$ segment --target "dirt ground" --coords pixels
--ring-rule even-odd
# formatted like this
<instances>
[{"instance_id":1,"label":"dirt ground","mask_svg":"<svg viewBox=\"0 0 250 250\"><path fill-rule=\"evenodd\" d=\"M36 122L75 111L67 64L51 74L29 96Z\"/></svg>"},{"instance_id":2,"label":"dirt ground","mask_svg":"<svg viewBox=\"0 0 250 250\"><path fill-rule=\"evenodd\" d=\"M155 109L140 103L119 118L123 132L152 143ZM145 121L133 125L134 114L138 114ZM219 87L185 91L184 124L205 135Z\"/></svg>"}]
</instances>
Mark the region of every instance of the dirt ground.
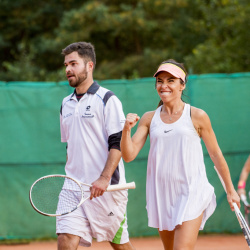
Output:
<instances>
[{"instance_id":1,"label":"dirt ground","mask_svg":"<svg viewBox=\"0 0 250 250\"><path fill-rule=\"evenodd\" d=\"M199 235L195 250L245 250L249 249L244 237L242 234L238 235L215 235ZM0 245L0 250L53 250L57 249L56 241L50 241L48 242L33 242L28 244L16 245ZM149 237L147 238L131 238L131 241L136 250L163 250L163 245L158 237ZM104 242L100 243L94 242L93 243L91 248L78 247L79 250L84 249L99 250L112 249L108 242Z\"/></svg>"}]
</instances>

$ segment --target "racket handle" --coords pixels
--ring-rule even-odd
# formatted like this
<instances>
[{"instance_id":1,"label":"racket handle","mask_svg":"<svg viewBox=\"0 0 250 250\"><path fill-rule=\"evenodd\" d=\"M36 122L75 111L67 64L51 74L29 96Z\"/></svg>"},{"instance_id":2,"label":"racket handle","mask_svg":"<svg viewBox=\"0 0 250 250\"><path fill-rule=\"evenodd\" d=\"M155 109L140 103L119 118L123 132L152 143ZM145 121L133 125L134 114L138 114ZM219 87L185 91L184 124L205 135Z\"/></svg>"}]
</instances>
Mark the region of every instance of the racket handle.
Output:
<instances>
[{"instance_id":1,"label":"racket handle","mask_svg":"<svg viewBox=\"0 0 250 250\"><path fill-rule=\"evenodd\" d=\"M223 180L216 167L214 165L214 168L216 171L220 180L223 187L226 193L226 188Z\"/></svg>"},{"instance_id":2,"label":"racket handle","mask_svg":"<svg viewBox=\"0 0 250 250\"><path fill-rule=\"evenodd\" d=\"M135 182L132 182L128 183L120 184L112 185L108 186L107 190L105 191L115 191L127 189L135 189L136 185L135 186Z\"/></svg>"},{"instance_id":3,"label":"racket handle","mask_svg":"<svg viewBox=\"0 0 250 250\"><path fill-rule=\"evenodd\" d=\"M238 214L241 213L240 210L235 202L233 202L233 205L235 210Z\"/></svg>"}]
</instances>

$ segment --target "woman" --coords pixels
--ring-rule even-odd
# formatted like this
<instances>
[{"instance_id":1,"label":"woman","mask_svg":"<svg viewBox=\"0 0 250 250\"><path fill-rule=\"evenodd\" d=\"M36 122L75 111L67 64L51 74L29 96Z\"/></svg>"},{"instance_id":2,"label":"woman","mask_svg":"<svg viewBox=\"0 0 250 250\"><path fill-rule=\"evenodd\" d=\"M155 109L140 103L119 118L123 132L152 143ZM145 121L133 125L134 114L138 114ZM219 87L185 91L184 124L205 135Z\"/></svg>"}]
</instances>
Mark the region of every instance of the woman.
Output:
<instances>
[{"instance_id":1,"label":"woman","mask_svg":"<svg viewBox=\"0 0 250 250\"><path fill-rule=\"evenodd\" d=\"M137 114L128 114L122 134L121 145L122 157L127 162L134 160L145 143L149 133L150 138L150 149L148 158L147 177L147 185L146 189L147 201L148 223L150 227L157 228L165 249L194 249L199 230L202 230L207 219L211 216L215 209L216 205L216 198L214 193L214 189L208 181L206 174L201 143L201 137L205 144L211 158L217 168L225 183L227 191L227 199L232 210L234 201L240 208L240 200L233 186L230 175L229 169L225 160L219 147L208 116L203 110L191 106L182 101L182 93L186 86L187 73L183 65L171 59L162 63L155 74L156 82L156 89L161 100L158 107L155 111L146 112L142 117L135 133L131 139L131 130L140 119Z\"/></svg>"}]
</instances>

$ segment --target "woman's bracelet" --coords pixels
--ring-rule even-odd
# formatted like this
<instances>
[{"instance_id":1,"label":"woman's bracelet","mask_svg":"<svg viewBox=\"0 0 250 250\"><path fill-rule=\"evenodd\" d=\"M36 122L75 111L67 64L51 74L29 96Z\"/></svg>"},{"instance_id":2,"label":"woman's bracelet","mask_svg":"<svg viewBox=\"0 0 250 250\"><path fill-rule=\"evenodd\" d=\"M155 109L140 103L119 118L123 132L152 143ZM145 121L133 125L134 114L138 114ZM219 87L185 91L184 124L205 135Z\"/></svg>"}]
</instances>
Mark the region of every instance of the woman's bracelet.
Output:
<instances>
[{"instance_id":1,"label":"woman's bracelet","mask_svg":"<svg viewBox=\"0 0 250 250\"><path fill-rule=\"evenodd\" d=\"M245 181L239 181L238 185L238 189L245 189L246 183Z\"/></svg>"}]
</instances>

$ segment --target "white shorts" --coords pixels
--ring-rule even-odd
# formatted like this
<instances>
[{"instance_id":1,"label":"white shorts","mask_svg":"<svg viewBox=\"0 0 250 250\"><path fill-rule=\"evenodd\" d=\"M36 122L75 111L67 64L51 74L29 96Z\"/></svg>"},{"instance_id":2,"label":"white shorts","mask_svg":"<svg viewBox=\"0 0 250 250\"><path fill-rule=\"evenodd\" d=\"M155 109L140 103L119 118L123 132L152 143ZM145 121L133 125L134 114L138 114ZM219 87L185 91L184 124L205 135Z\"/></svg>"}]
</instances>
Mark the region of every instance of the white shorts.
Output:
<instances>
[{"instance_id":1,"label":"white shorts","mask_svg":"<svg viewBox=\"0 0 250 250\"><path fill-rule=\"evenodd\" d=\"M65 233L80 236L80 241L79 245L87 247L90 247L92 243L92 239L95 238L97 242L106 241L112 242L116 244L123 244L129 242L129 236L127 228L127 224L126 209L128 198L128 193L126 190L110 192L105 192L101 197L86 200L80 207L73 212L56 218L56 234ZM79 192L73 191L77 197L81 198L81 193ZM84 192L88 196L91 192Z\"/></svg>"}]
</instances>

